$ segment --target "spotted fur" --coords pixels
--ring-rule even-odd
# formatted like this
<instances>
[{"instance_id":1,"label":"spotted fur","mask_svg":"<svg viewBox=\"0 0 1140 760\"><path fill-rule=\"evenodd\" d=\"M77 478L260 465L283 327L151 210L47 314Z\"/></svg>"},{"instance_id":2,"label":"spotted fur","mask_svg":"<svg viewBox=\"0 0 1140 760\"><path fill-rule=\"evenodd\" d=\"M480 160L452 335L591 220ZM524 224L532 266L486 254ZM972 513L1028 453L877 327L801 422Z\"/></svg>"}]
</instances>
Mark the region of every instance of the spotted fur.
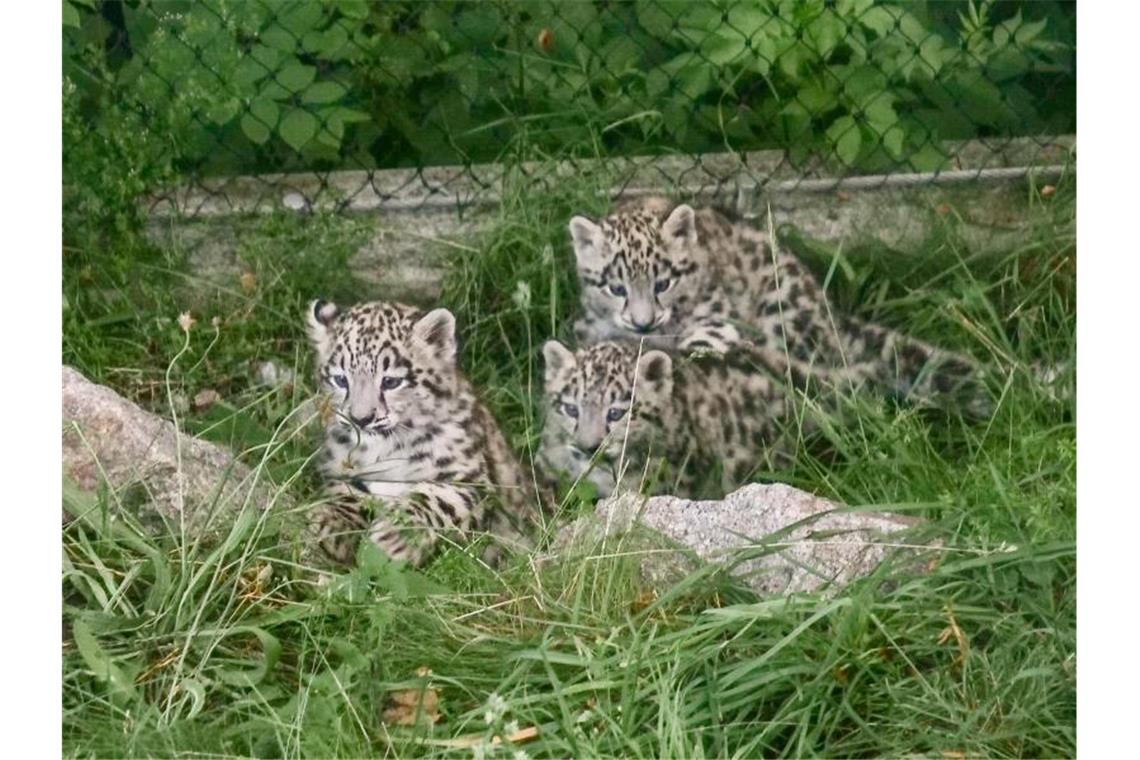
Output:
<instances>
[{"instance_id":1,"label":"spotted fur","mask_svg":"<svg viewBox=\"0 0 1140 760\"><path fill-rule=\"evenodd\" d=\"M634 341L665 350L722 353L747 344L771 371L801 383L814 376L830 385L861 386L868 383L913 401L959 405L968 413L985 417L993 407L978 363L969 357L946 351L887 327L832 311L824 291L810 271L791 253L772 246L766 233L710 209L698 209L651 197L627 205L599 222L577 215L569 223L580 283L582 315L574 326L580 344L609 340Z\"/></svg>"},{"instance_id":2,"label":"spotted fur","mask_svg":"<svg viewBox=\"0 0 1140 760\"><path fill-rule=\"evenodd\" d=\"M640 351L628 343L602 342L572 352L555 339L545 343L545 417L539 461L552 478L561 475L594 483L600 496L609 495L618 488L638 488L647 477L678 495L695 496L694 487L717 469L725 492L750 479L755 472L786 462L801 431L795 422L794 407L784 385L761 369L745 350L723 357L703 355L677 359L660 350Z\"/></svg>"},{"instance_id":3,"label":"spotted fur","mask_svg":"<svg viewBox=\"0 0 1140 760\"><path fill-rule=\"evenodd\" d=\"M343 311L334 304L317 300L308 307L308 334L316 353L321 388L327 398L326 431L320 466L332 500L316 512L312 524L314 539L326 556L344 565L353 563L360 535L364 535L391 558L419 565L429 558L445 535L459 539L486 532L507 543L521 543L532 513L520 468L497 426L457 367L454 316L443 308L425 313L400 303L368 302Z\"/></svg>"}]
</instances>

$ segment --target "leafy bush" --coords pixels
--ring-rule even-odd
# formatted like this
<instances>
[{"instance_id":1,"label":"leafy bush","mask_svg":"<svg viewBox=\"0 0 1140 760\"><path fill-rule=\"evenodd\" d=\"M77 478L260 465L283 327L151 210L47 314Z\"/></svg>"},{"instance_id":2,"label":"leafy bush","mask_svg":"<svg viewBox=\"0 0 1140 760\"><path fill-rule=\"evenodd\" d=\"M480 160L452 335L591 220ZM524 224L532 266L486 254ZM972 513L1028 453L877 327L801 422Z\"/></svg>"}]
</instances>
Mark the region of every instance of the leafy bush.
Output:
<instances>
[{"instance_id":1,"label":"leafy bush","mask_svg":"<svg viewBox=\"0 0 1140 760\"><path fill-rule=\"evenodd\" d=\"M798 159L813 153L832 155L847 167L932 169L943 163L939 140L995 134L1024 134L1075 127L1067 96L1074 87L1071 12L1059 3L877 3L872 0L755 0L751 2L647 0L626 3L488 2L248 2L241 0L124 4L69 0L69 35L99 44L72 45L66 56L105 55L108 86L118 100L88 115L98 121L112 108L129 109L164 136L175 167L209 173L436 164L492 160L521 128L549 151L659 152L788 147ZM97 98L98 84L86 76L73 80L87 102Z\"/></svg>"}]
</instances>

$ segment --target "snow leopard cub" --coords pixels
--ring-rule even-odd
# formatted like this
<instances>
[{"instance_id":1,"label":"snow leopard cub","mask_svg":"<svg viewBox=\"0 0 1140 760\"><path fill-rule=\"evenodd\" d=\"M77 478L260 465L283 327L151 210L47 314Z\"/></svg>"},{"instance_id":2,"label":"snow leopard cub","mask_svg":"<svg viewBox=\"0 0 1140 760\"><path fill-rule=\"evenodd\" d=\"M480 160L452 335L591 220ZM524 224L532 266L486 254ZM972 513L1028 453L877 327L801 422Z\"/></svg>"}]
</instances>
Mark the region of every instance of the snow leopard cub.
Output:
<instances>
[{"instance_id":1,"label":"snow leopard cub","mask_svg":"<svg viewBox=\"0 0 1140 760\"><path fill-rule=\"evenodd\" d=\"M872 385L911 401L961 407L969 414L988 417L993 405L979 364L970 357L946 351L892 329L833 311L823 290L812 273L794 255L771 244L766 233L710 208L697 210L656 196L620 205L615 213L598 221L575 215L569 224L579 277L582 314L574 326L580 345L606 340L632 341L667 350L724 353L735 346L750 345L773 373L799 379L815 378L850 388Z\"/></svg>"},{"instance_id":2,"label":"snow leopard cub","mask_svg":"<svg viewBox=\"0 0 1140 760\"><path fill-rule=\"evenodd\" d=\"M658 483L677 495L693 496L701 478L719 470L721 487L726 493L749 479L756 471L784 463L796 445L798 429L795 408L782 383L758 367L758 360L743 349L722 357L699 355L676 359L659 349L642 352L628 343L602 342L573 352L555 339L544 344L545 374L545 416L539 460L551 481L562 475L594 483L600 498L612 494L617 488L639 490L643 478L659 476Z\"/></svg>"},{"instance_id":3,"label":"snow leopard cub","mask_svg":"<svg viewBox=\"0 0 1140 760\"><path fill-rule=\"evenodd\" d=\"M420 565L428 560L444 536L461 538L487 532L503 542L526 545L523 535L533 514L521 470L496 424L458 368L454 316L444 308L425 312L399 303L366 302L343 311L333 303L317 300L308 307L307 332L316 353L321 387L327 398L325 440L320 464L332 501L318 510L311 524L313 539L326 556L343 565L353 563L360 535L365 535L390 558Z\"/></svg>"}]
</instances>

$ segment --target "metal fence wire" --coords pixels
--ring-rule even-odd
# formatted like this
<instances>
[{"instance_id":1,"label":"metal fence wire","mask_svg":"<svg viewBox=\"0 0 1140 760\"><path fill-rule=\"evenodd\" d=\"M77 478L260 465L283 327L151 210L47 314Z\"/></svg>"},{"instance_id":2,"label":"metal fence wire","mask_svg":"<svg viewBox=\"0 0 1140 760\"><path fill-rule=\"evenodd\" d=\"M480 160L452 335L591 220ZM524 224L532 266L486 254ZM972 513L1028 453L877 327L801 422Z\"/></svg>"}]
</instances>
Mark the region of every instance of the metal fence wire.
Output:
<instances>
[{"instance_id":1,"label":"metal fence wire","mask_svg":"<svg viewBox=\"0 0 1140 760\"><path fill-rule=\"evenodd\" d=\"M1033 163L1047 136L1075 133L1075 4L1060 2L876 2L872 0L686 0L477 2L202 0L175 2L64 0L65 184L69 151L118 149L138 162L139 190L152 191L147 175L210 191L224 207L228 177L271 188L285 175L302 172L325 178L306 188L302 203L334 199L343 206L362 192L377 202L410 197L417 203L462 200L456 188L492 187L506 169L539 175L532 162L553 158L573 170L619 156L631 172L650 158L707 173L718 160L749 170L757 183L900 173L927 175L960 168L954 146L979 139L996 157L1017 140L1022 161Z\"/></svg>"}]
</instances>

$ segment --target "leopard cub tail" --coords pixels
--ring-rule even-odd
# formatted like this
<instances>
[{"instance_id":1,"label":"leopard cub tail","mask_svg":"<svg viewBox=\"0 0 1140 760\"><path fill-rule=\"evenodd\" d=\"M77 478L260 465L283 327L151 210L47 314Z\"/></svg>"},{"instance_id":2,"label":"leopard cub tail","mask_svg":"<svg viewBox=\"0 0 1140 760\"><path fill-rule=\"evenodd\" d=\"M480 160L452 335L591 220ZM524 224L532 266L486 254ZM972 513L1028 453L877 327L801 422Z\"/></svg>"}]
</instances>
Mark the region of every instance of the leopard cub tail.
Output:
<instances>
[{"instance_id":1,"label":"leopard cub tail","mask_svg":"<svg viewBox=\"0 0 1140 760\"><path fill-rule=\"evenodd\" d=\"M851 318L848 323L850 362L866 379L892 392L907 402L959 410L969 417L984 419L992 416L995 410L995 401L990 390L985 365L967 355L940 348L887 327Z\"/></svg>"}]
</instances>

